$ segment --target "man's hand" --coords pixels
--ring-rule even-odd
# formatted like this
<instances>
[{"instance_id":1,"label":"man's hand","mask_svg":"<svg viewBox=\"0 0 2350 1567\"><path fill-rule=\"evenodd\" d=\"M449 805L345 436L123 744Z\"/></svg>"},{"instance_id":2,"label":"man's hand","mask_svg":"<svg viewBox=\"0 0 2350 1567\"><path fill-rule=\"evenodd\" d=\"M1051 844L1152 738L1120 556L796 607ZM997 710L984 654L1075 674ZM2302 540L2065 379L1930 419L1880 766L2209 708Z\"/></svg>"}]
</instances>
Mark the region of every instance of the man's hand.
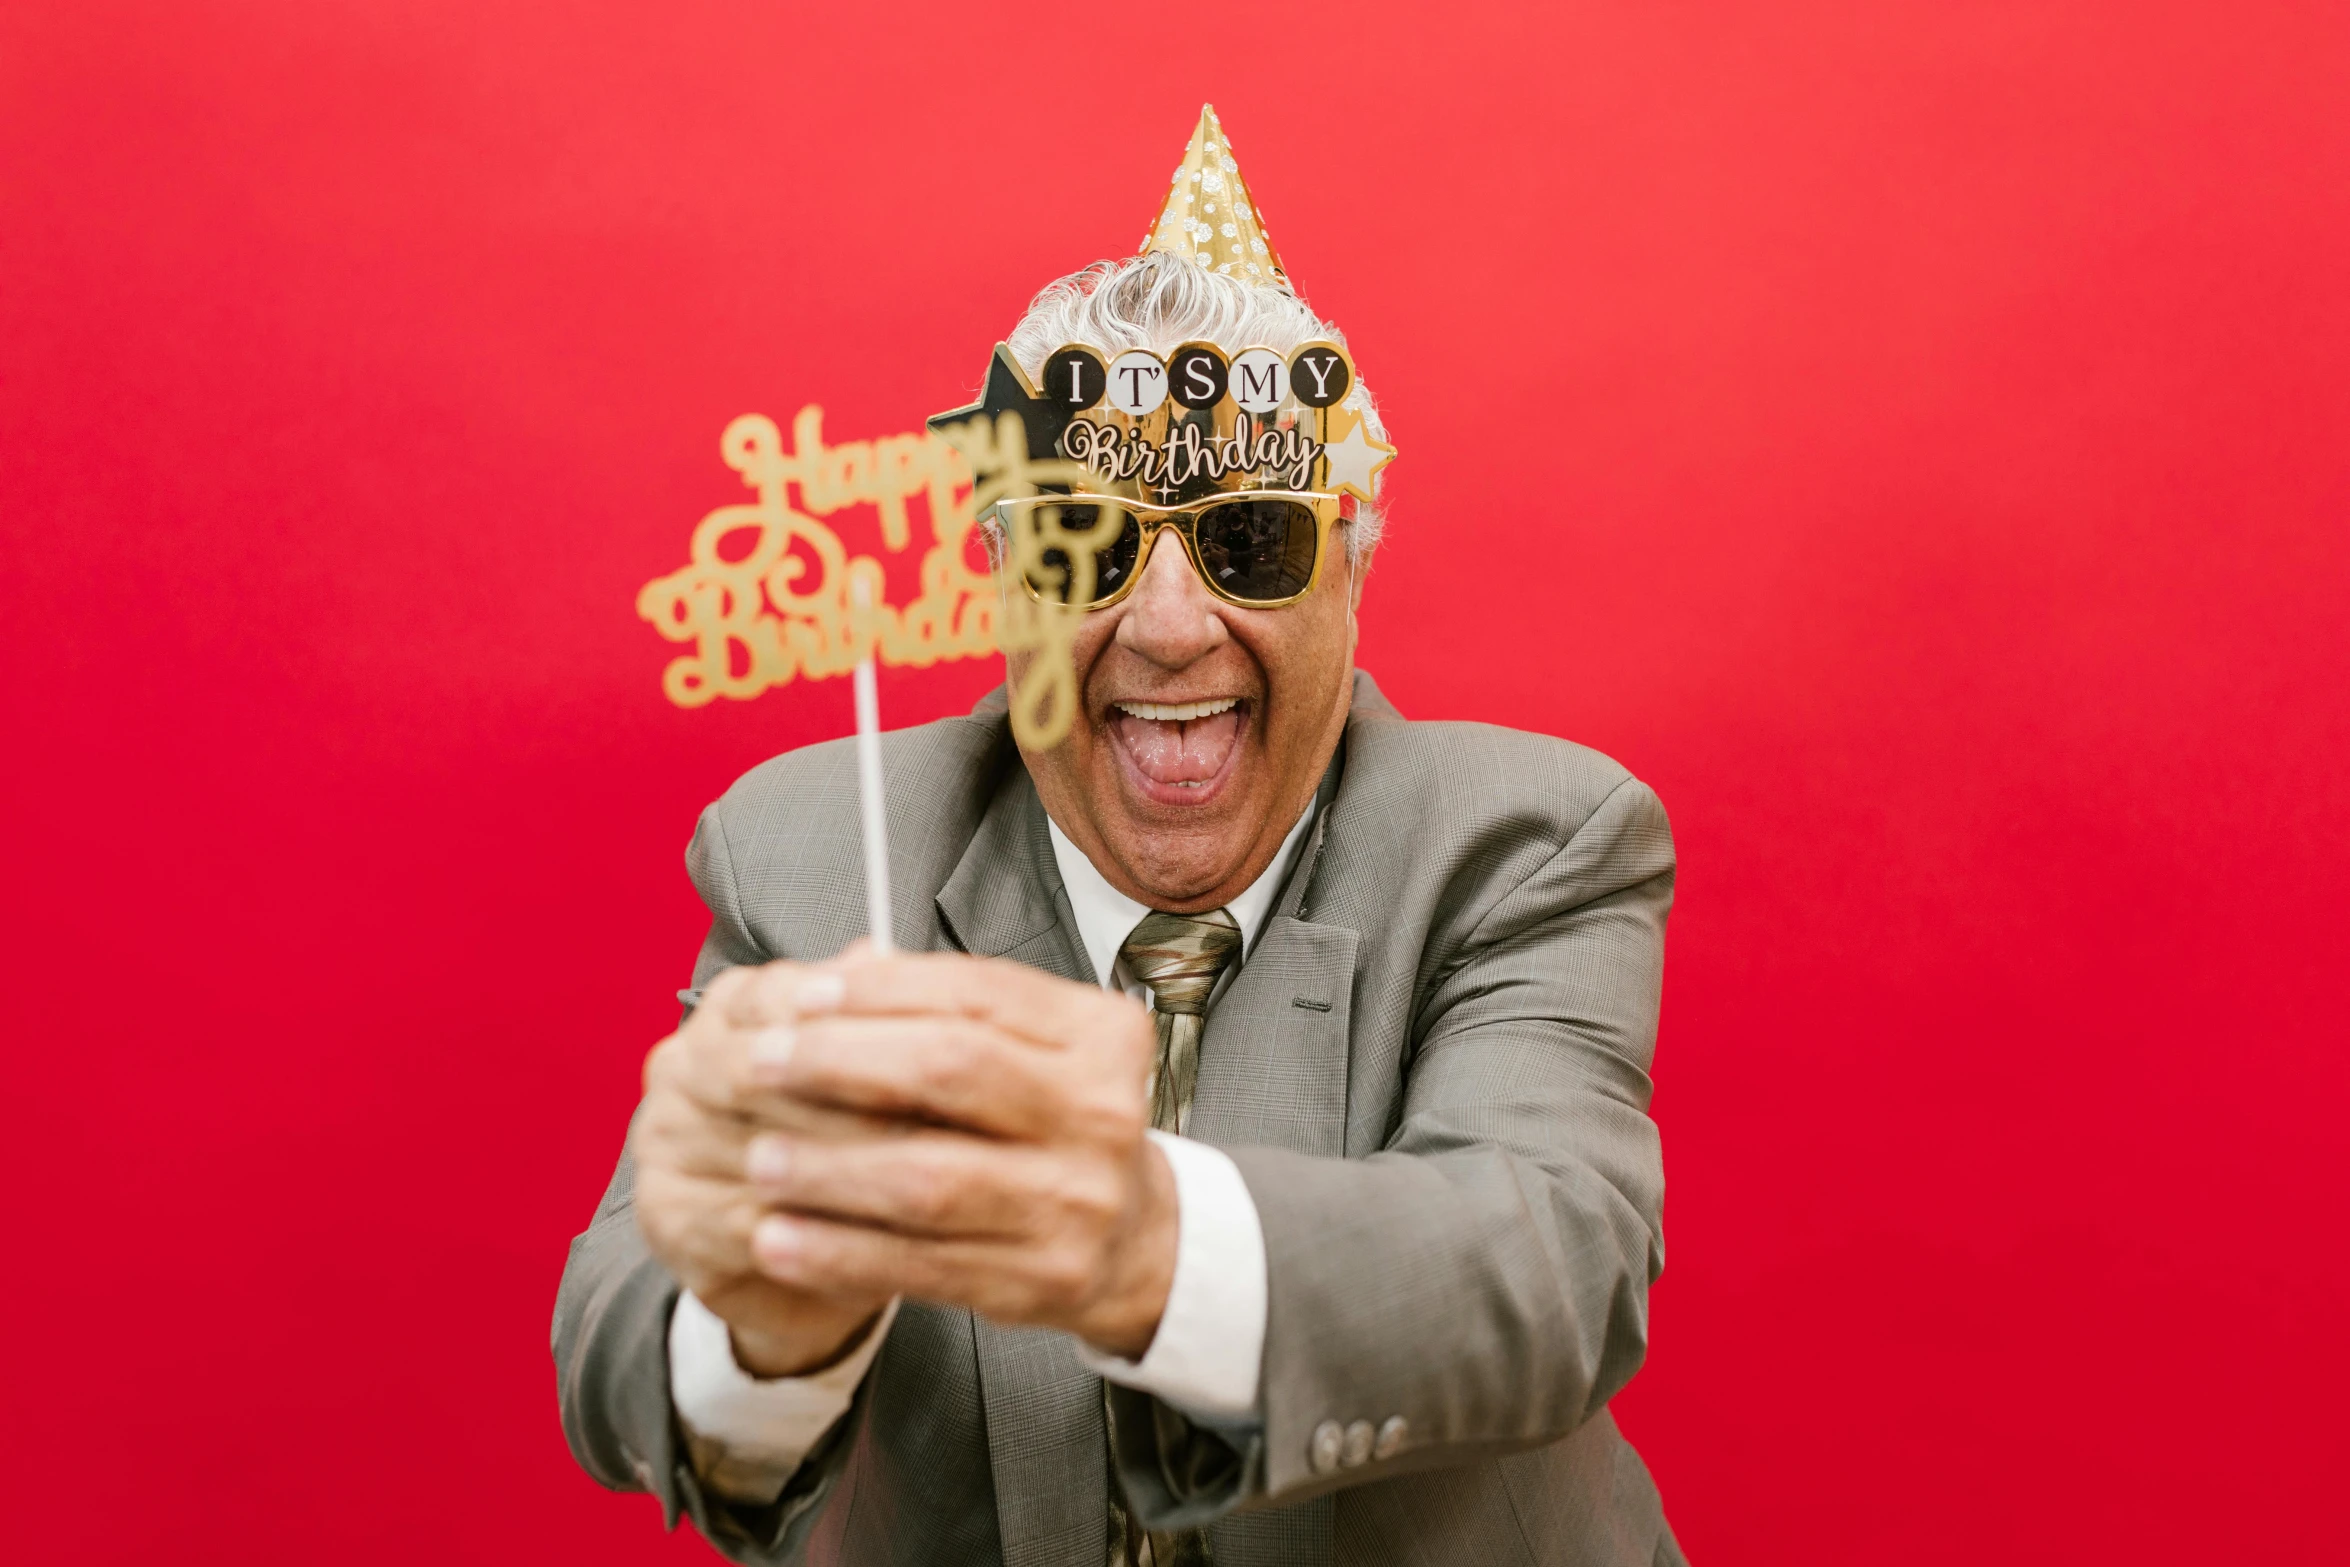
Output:
<instances>
[{"instance_id":1,"label":"man's hand","mask_svg":"<svg viewBox=\"0 0 2350 1567\"><path fill-rule=\"evenodd\" d=\"M1147 1014L1131 1000L1006 961L949 954L877 956L855 950L838 964L796 972L796 1000L743 1051L749 1084L731 1084L734 1105L799 1105L796 1115L755 1112L757 1131L745 1119L740 1165L771 1210L749 1230L748 1252L762 1275L791 1299L875 1303L895 1293L965 1306L998 1322L1065 1329L1112 1353L1139 1359L1155 1335L1173 1277L1178 1218L1172 1172L1147 1137L1146 1085L1156 1041ZM725 1256L731 1262L741 1215L730 1208ZM838 976L838 992L811 982L816 975Z\"/></svg>"},{"instance_id":2,"label":"man's hand","mask_svg":"<svg viewBox=\"0 0 2350 1567\"><path fill-rule=\"evenodd\" d=\"M886 1302L891 1291L828 1293L793 1288L761 1274L751 1255L751 1238L764 1204L745 1176L745 1149L761 1127L789 1127L808 1137L891 1134L867 1118L797 1104L753 1082L750 1050L762 1030L789 1023L797 998L839 996L838 974L779 962L758 970L736 969L719 976L691 1018L647 1057L644 1097L631 1128L639 1225L655 1257L730 1327L737 1361L756 1375L776 1376L812 1373L837 1358Z\"/></svg>"}]
</instances>

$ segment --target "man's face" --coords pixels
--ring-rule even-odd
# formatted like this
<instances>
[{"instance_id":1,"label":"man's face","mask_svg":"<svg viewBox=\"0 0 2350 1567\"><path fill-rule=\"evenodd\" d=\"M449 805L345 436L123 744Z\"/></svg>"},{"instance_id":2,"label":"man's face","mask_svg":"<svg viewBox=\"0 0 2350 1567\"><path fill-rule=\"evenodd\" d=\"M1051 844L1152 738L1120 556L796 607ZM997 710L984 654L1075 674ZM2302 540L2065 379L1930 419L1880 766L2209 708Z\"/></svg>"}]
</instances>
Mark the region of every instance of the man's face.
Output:
<instances>
[{"instance_id":1,"label":"man's face","mask_svg":"<svg viewBox=\"0 0 2350 1567\"><path fill-rule=\"evenodd\" d=\"M1208 593L1172 531L1159 531L1136 586L1119 603L1086 615L1072 651L1081 709L1065 741L1048 751L1023 753L1045 808L1118 890L1155 909L1184 914L1222 906L1262 874L1317 787L1344 727L1351 697L1356 586L1343 525L1330 531L1321 581L1304 599L1278 610L1233 607ZM1011 668L1016 681L1029 655L1020 655Z\"/></svg>"}]
</instances>

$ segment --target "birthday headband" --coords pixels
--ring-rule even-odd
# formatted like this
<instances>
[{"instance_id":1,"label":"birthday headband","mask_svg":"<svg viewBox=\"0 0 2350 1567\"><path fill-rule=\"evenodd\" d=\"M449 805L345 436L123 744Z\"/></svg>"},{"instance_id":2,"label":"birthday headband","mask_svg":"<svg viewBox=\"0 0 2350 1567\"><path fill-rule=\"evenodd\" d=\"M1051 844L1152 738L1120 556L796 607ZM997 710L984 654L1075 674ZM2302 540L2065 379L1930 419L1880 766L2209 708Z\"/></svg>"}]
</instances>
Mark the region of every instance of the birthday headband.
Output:
<instances>
[{"instance_id":1,"label":"birthday headband","mask_svg":"<svg viewBox=\"0 0 2350 1567\"><path fill-rule=\"evenodd\" d=\"M929 428L951 441L954 428L1017 414L1032 461L1066 460L1077 465L1074 485L1087 493L1133 500L1146 507L1174 507L1222 492L1262 489L1320 491L1370 501L1376 476L1395 450L1372 437L1366 419L1344 402L1357 380L1351 359L1338 343L1316 340L1284 354L1258 345L1229 352L1216 343L1188 342L1164 357L1146 348L1108 356L1086 345L1066 345L1049 356L1033 383L1005 345L997 346L979 402L931 418Z\"/></svg>"},{"instance_id":2,"label":"birthday headband","mask_svg":"<svg viewBox=\"0 0 2350 1567\"><path fill-rule=\"evenodd\" d=\"M931 418L935 433L1018 414L1031 461L1073 461L1084 471L1078 489L1158 507L1181 505L1224 491L1271 489L1324 491L1369 502L1376 475L1395 450L1374 438L1360 410L1354 365L1342 344L1317 340L1283 351L1252 343L1188 342L1165 354L1141 347L1110 355L1084 344L1065 345L1048 356L1033 381L1004 344L997 346L978 402ZM1292 289L1211 105L1204 107L1161 214L1145 237L1142 254L1171 253L1217 273L1288 292Z\"/></svg>"}]
</instances>

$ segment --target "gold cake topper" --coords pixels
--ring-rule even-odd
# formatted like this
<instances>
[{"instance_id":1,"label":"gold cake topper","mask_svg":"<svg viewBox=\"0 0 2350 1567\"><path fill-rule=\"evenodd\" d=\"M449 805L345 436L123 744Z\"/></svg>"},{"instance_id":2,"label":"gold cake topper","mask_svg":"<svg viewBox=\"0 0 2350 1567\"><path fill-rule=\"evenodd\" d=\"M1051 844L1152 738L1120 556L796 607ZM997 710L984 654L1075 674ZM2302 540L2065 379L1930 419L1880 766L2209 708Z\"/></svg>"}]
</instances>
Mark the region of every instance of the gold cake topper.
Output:
<instances>
[{"instance_id":1,"label":"gold cake topper","mask_svg":"<svg viewBox=\"0 0 2350 1567\"><path fill-rule=\"evenodd\" d=\"M1098 556L1115 544L1127 521L1127 512L1113 505L1082 507L1090 522L1083 529L1067 527L1062 507L1047 505L997 523L989 544L998 562L998 642L1007 656L1008 709L1015 740L1030 750L1050 749L1066 736L1081 705L1072 647L1095 588ZM964 459L974 477L970 512L988 518L1001 502L1069 491L1085 482L1083 465L1064 459L1036 459L1020 414L1010 410L934 425L935 433ZM1030 654L1016 676L1011 670L1011 655ZM1024 582L1036 591L1011 586Z\"/></svg>"},{"instance_id":2,"label":"gold cake topper","mask_svg":"<svg viewBox=\"0 0 2350 1567\"><path fill-rule=\"evenodd\" d=\"M643 586L637 611L669 640L692 645L664 669L661 688L673 703L692 708L722 696L743 701L798 678L846 675L870 647L888 664L918 666L995 651L996 585L966 554L974 513L964 494L972 475L953 447L927 432L827 445L821 408L810 404L795 417L788 451L774 421L759 413L739 416L723 432L721 453L757 499L709 511L692 533L688 564ZM926 514L932 539L917 565L920 593L901 609L885 602L883 561L851 553L830 519L847 510L872 506L885 552L905 552L914 542L910 520L915 504ZM866 584L862 602L851 585Z\"/></svg>"}]
</instances>

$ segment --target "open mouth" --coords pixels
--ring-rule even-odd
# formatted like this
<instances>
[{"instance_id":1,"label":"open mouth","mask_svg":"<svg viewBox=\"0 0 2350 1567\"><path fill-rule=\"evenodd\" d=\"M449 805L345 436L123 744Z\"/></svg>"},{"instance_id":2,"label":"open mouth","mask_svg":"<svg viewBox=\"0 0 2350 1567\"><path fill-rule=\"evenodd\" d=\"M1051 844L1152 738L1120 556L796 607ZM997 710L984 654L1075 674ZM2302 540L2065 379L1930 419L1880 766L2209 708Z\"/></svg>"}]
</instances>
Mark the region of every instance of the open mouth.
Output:
<instances>
[{"instance_id":1,"label":"open mouth","mask_svg":"<svg viewBox=\"0 0 2350 1567\"><path fill-rule=\"evenodd\" d=\"M1236 697L1183 703L1121 701L1110 704L1109 725L1116 744L1145 796L1161 804L1202 804L1219 792L1230 773L1248 717L1248 704Z\"/></svg>"}]
</instances>

